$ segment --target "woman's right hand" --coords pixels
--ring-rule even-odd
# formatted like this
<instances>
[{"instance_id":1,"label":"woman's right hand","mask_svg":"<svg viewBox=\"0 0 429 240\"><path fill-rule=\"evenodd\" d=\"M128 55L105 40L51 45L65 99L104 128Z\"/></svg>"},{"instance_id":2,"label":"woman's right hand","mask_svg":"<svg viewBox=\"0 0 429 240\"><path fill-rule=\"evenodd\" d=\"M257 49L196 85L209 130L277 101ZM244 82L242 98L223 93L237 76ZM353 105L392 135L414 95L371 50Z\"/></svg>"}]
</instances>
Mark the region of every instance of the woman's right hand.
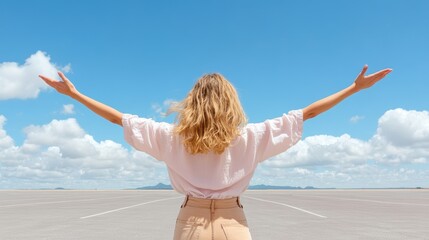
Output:
<instances>
[{"instance_id":1,"label":"woman's right hand","mask_svg":"<svg viewBox=\"0 0 429 240\"><path fill-rule=\"evenodd\" d=\"M357 77L353 84L346 88L325 98L324 98L313 103L303 109L303 119L306 120L314 117L323 112L327 111L340 102L351 95L363 89L368 88L372 86L377 82L383 78L393 70L389 68L387 68L372 74L365 76L365 73L368 67L369 66L365 65L360 73Z\"/></svg>"},{"instance_id":2,"label":"woman's right hand","mask_svg":"<svg viewBox=\"0 0 429 240\"><path fill-rule=\"evenodd\" d=\"M358 91L372 86L377 82L383 78L389 73L393 70L389 68L384 69L372 74L365 76L366 71L368 67L369 66L365 65L362 70L360 74L355 78L354 84L356 88Z\"/></svg>"},{"instance_id":3,"label":"woman's right hand","mask_svg":"<svg viewBox=\"0 0 429 240\"><path fill-rule=\"evenodd\" d=\"M57 81L55 80L42 75L39 75L40 78L46 83L53 88L58 92L65 95L72 97L74 95L78 92L71 81L61 72L58 72L58 74L62 80L63 81Z\"/></svg>"}]
</instances>

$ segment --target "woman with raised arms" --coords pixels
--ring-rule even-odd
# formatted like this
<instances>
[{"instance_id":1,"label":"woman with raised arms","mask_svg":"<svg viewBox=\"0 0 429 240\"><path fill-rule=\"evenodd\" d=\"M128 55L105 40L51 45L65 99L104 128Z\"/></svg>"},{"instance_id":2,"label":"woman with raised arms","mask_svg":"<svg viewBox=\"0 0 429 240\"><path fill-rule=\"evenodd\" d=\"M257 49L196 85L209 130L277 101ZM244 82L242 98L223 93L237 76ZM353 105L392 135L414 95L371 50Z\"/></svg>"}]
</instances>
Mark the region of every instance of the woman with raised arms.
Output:
<instances>
[{"instance_id":1,"label":"woman with raised arms","mask_svg":"<svg viewBox=\"0 0 429 240\"><path fill-rule=\"evenodd\" d=\"M251 236L239 196L246 190L258 164L267 159L285 151L301 139L304 121L314 117L328 110L349 96L370 87L390 73L393 69L384 69L375 73L365 76L368 66L365 65L352 84L336 93L315 102L301 109L291 111L276 118L257 123L248 123L237 93L232 84L219 73L206 74L199 78L183 101L170 107L170 112L177 112L176 122L172 124L161 122L124 113L97 101L79 92L72 83L62 72L58 73L62 81L58 81L42 75L38 76L59 92L78 101L105 119L123 127L125 140L133 147L150 155L166 164L173 188L185 197L176 221L174 240L196 239L203 240L208 239L223 240L232 239L249 240Z\"/></svg>"}]
</instances>

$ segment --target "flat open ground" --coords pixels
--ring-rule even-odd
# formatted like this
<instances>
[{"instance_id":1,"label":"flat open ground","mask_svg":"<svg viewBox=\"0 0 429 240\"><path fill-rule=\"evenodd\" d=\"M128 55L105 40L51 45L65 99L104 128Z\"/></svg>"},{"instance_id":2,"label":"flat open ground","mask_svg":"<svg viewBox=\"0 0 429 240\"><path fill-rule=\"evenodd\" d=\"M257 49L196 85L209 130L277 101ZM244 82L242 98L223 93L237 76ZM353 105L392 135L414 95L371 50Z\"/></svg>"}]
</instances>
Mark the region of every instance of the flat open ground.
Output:
<instances>
[{"instance_id":1,"label":"flat open ground","mask_svg":"<svg viewBox=\"0 0 429 240\"><path fill-rule=\"evenodd\" d=\"M353 240L358 239L373 240L377 239L400 240L429 239L429 189L400 189L398 190L309 190L247 191L241 197L254 240L331 239ZM91 190L0 190L0 240L16 240L27 239L36 240L47 239L64 240L69 239L132 240L136 239L165 240L172 239L175 220L184 197L173 191L111 190L113 191Z\"/></svg>"}]
</instances>

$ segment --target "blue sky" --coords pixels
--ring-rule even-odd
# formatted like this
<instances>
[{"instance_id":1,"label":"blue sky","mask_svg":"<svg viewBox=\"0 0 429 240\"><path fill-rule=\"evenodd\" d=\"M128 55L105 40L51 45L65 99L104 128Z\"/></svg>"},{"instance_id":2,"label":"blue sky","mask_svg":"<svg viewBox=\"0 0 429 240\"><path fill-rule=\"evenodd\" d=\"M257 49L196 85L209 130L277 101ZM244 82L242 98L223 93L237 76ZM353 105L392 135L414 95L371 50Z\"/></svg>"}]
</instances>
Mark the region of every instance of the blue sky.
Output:
<instances>
[{"instance_id":1,"label":"blue sky","mask_svg":"<svg viewBox=\"0 0 429 240\"><path fill-rule=\"evenodd\" d=\"M134 152L123 140L122 130L92 113L80 104L49 89L38 81L37 74L54 75L56 69L64 70L80 91L121 111L172 123L174 117L164 118L158 113L166 110L167 101L182 99L199 76L209 72L221 72L235 85L250 122L262 121L305 106L351 84L365 63L369 65L368 73L391 67L395 71L372 88L354 95L330 111L304 123L304 139L292 150L260 164L251 184L263 184L327 187L429 187L429 122L426 71L429 66L429 3L423 0L327 1L65 1L18 1L1 2L0 23L2 34L0 41L0 152L0 188L35 188L60 186L74 188L123 188L169 182L164 166L146 155ZM66 155L71 142L83 148L75 150L78 156ZM112 150L120 156L105 157ZM89 144L94 152L90 155L86 148ZM64 134L63 128L72 131Z\"/></svg>"}]
</instances>

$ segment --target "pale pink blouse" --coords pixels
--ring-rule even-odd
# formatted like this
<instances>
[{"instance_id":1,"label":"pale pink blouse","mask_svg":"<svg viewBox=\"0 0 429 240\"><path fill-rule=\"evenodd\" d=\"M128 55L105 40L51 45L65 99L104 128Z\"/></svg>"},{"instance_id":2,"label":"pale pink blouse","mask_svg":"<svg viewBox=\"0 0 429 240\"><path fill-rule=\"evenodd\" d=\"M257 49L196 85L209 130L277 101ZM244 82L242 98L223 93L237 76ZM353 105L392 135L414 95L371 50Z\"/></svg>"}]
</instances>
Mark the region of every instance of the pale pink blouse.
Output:
<instances>
[{"instance_id":1,"label":"pale pink blouse","mask_svg":"<svg viewBox=\"0 0 429 240\"><path fill-rule=\"evenodd\" d=\"M280 117L259 123L246 124L241 133L222 154L211 153L191 155L185 149L179 136L172 134L174 125L128 114L124 114L122 120L125 138L127 142L137 150L145 152L166 164L171 182L173 188L180 193L200 198L219 199L234 197L238 196L246 190L257 166L260 162L285 151L299 141L302 135L303 119L302 110L294 110Z\"/></svg>"}]
</instances>

